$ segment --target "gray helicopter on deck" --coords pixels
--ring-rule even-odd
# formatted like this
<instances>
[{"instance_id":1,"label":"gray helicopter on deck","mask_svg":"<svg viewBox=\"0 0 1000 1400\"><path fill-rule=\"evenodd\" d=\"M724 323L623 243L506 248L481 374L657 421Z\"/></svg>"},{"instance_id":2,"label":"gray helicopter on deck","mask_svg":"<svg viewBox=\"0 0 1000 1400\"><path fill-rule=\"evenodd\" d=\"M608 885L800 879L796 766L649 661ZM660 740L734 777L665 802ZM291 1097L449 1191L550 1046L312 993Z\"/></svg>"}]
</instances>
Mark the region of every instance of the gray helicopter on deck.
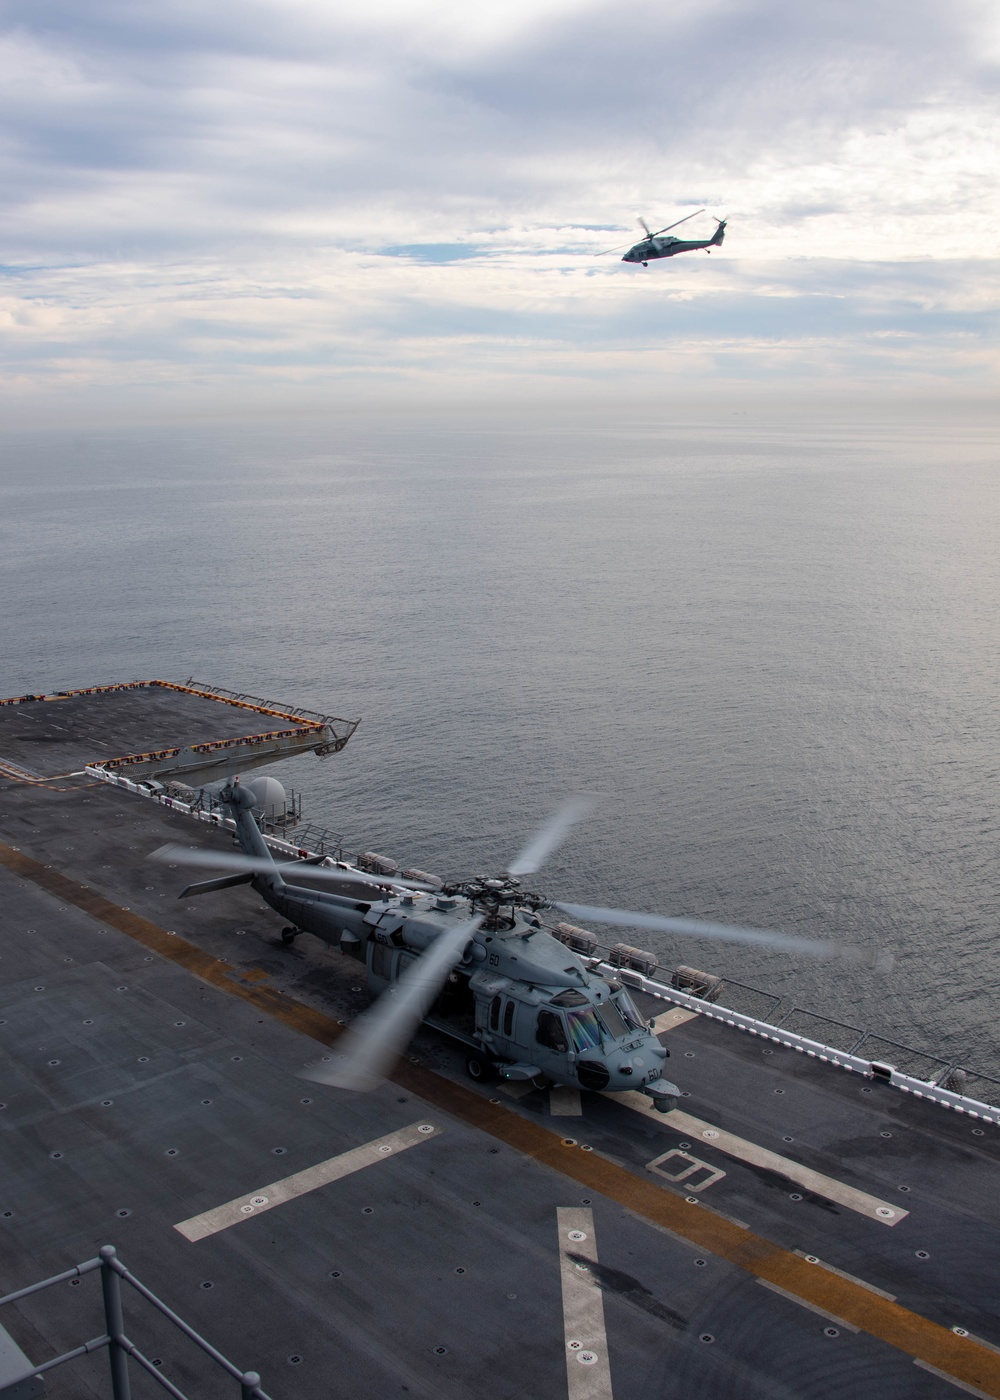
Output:
<instances>
[{"instance_id":1,"label":"gray helicopter on deck","mask_svg":"<svg viewBox=\"0 0 1000 1400\"><path fill-rule=\"evenodd\" d=\"M713 247L721 246L725 237L726 220L716 220L717 227L713 236L706 240L686 240L675 237L663 237L672 229L706 211L701 209L654 233L650 231L644 219L640 218L638 222L644 230L646 237L629 248L622 257L622 261L641 264L646 267L649 261L671 257L680 253L704 249L709 253ZM603 256L620 250L623 245L606 251L596 256Z\"/></svg>"},{"instance_id":2,"label":"gray helicopter on deck","mask_svg":"<svg viewBox=\"0 0 1000 1400\"><path fill-rule=\"evenodd\" d=\"M674 1107L680 1090L660 1073L667 1053L619 980L595 959L580 955L541 924L540 911L549 908L594 922L776 947L792 952L857 959L859 951L830 943L744 928L551 901L521 888L520 877L536 872L590 805L579 798L564 805L537 833L502 876L431 887L425 882L376 877L321 856L277 864L253 815L258 795L234 778L218 794L232 817L242 854L214 853L171 844L152 854L166 863L233 868L235 872L186 886L182 899L247 883L291 924L281 935L286 942L308 931L363 964L376 1002L349 1027L334 1055L305 1071L310 1079L348 1089L371 1089L387 1074L422 1020L464 1044L468 1074L478 1081L494 1077L602 1091L640 1090L664 1113Z\"/></svg>"}]
</instances>

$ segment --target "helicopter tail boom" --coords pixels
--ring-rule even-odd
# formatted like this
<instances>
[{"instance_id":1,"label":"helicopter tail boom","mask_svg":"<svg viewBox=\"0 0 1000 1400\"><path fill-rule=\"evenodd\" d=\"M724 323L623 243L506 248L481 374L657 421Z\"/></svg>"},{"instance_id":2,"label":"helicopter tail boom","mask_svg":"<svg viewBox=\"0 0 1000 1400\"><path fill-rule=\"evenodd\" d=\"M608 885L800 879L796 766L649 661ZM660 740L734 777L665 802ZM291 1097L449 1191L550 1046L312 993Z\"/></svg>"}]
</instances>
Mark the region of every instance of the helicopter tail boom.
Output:
<instances>
[{"instance_id":1,"label":"helicopter tail boom","mask_svg":"<svg viewBox=\"0 0 1000 1400\"><path fill-rule=\"evenodd\" d=\"M236 828L236 837L243 853L258 865L255 878L264 880L272 890L284 889L284 882L254 817L255 794L249 789L241 787L238 778L233 778L220 794L220 798L230 811Z\"/></svg>"}]
</instances>

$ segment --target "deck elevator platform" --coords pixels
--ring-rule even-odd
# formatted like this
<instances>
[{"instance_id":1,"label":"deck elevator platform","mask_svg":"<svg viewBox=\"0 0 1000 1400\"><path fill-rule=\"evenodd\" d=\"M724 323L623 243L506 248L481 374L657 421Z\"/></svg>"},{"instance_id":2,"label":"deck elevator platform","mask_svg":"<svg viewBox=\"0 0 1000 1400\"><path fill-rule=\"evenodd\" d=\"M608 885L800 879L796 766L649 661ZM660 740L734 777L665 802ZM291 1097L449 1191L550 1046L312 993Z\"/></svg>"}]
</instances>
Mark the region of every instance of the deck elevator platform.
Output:
<instances>
[{"instance_id":1,"label":"deck elevator platform","mask_svg":"<svg viewBox=\"0 0 1000 1400\"><path fill-rule=\"evenodd\" d=\"M191 681L184 684L154 679L111 684L44 694L29 694L0 700L0 775L16 780L43 782L80 775L86 767L100 767L136 780L176 778L197 785L311 750L320 757L342 751L360 723Z\"/></svg>"}]
</instances>

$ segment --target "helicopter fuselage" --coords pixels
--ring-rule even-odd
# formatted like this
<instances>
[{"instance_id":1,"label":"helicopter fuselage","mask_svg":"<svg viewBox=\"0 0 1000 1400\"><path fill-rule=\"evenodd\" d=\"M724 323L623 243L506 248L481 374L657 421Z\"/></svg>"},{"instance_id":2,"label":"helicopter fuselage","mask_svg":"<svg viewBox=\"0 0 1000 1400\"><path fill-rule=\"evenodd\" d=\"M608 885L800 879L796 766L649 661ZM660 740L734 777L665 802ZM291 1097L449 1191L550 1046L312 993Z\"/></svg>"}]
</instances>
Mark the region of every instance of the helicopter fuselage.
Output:
<instances>
[{"instance_id":1,"label":"helicopter fuselage","mask_svg":"<svg viewBox=\"0 0 1000 1400\"><path fill-rule=\"evenodd\" d=\"M372 993L381 993L404 976L409 966L459 925L471 925L469 940L426 1019L479 1053L475 1061L484 1075L493 1071L505 1078L607 1091L641 1090L664 1112L672 1106L679 1089L660 1075L667 1052L633 1004L625 987L613 977L602 975L543 927L535 911L495 899L497 889L513 890L501 881L481 881L469 887L472 897L453 893L412 893L364 882L358 872L346 868L321 890L309 887L309 863L276 864L252 814L253 795L237 790L230 804L238 842L246 855L268 864L249 879L259 896L290 922L282 937L288 942L305 930L364 964ZM218 881L208 881L204 891L220 887Z\"/></svg>"},{"instance_id":2,"label":"helicopter fuselage","mask_svg":"<svg viewBox=\"0 0 1000 1400\"><path fill-rule=\"evenodd\" d=\"M711 239L703 240L684 240L671 236L653 235L637 243L623 255L622 261L646 265L649 261L671 257L684 252L704 249L709 250L722 244L725 234L725 222L722 221Z\"/></svg>"},{"instance_id":3,"label":"helicopter fuselage","mask_svg":"<svg viewBox=\"0 0 1000 1400\"><path fill-rule=\"evenodd\" d=\"M485 920L470 938L463 957L428 1015L428 1023L479 1052L484 1070L505 1078L561 1084L592 1090L641 1090L663 1108L679 1091L661 1076L667 1052L635 1007L625 987L616 978L593 971L582 958L547 931L532 912L515 909ZM310 889L269 874L255 876L252 887L297 930L310 932L364 965L371 992L382 993L442 934L476 914L474 903L463 896L392 894L376 901Z\"/></svg>"}]
</instances>

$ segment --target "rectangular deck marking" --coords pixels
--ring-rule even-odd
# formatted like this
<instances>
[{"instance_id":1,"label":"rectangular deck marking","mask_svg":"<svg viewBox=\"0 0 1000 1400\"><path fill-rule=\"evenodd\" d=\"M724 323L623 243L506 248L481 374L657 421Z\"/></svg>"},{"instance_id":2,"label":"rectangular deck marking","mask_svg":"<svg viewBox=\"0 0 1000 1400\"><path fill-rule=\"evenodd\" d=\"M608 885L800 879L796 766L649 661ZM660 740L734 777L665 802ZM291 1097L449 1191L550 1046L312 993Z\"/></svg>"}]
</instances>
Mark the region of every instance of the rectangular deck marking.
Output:
<instances>
[{"instance_id":1,"label":"rectangular deck marking","mask_svg":"<svg viewBox=\"0 0 1000 1400\"><path fill-rule=\"evenodd\" d=\"M531 1092L533 1085L529 1083L505 1083L500 1086L501 1092L514 1099L518 1099Z\"/></svg>"},{"instance_id":2,"label":"rectangular deck marking","mask_svg":"<svg viewBox=\"0 0 1000 1400\"><path fill-rule=\"evenodd\" d=\"M437 1135L441 1130L426 1124L414 1124L256 1190L175 1225L175 1229L190 1241L195 1242L272 1209L281 1204L389 1158Z\"/></svg>"},{"instance_id":3,"label":"rectangular deck marking","mask_svg":"<svg viewBox=\"0 0 1000 1400\"><path fill-rule=\"evenodd\" d=\"M589 1271L570 1256L576 1255L596 1264L598 1259L592 1210L585 1208L558 1208L557 1214L568 1391L569 1400L613 1400L602 1293Z\"/></svg>"},{"instance_id":4,"label":"rectangular deck marking","mask_svg":"<svg viewBox=\"0 0 1000 1400\"><path fill-rule=\"evenodd\" d=\"M390 1081L548 1168L633 1212L636 1216L726 1260L754 1276L778 1280L802 1299L826 1305L839 1316L853 1317L862 1331L891 1345L948 1380L1000 1400L1000 1356L919 1313L878 1296L827 1270L818 1269L782 1246L700 1201L695 1205L597 1152L587 1154L564 1146L557 1133L489 1101L480 1094L421 1066L400 1060ZM205 953L184 938L116 904L90 886L82 885L0 840L0 865L167 959L217 989L248 1002L283 1025L330 1047L344 1031L331 1017L275 989L236 983L226 975L233 967Z\"/></svg>"},{"instance_id":5,"label":"rectangular deck marking","mask_svg":"<svg viewBox=\"0 0 1000 1400\"><path fill-rule=\"evenodd\" d=\"M913 1362L919 1368L949 1383L956 1388L976 1397L980 1400L992 1400L991 1395L918 1358Z\"/></svg>"},{"instance_id":6,"label":"rectangular deck marking","mask_svg":"<svg viewBox=\"0 0 1000 1400\"><path fill-rule=\"evenodd\" d=\"M582 1116L582 1109L580 1091L570 1086L555 1086L550 1092L549 1099L550 1113L554 1116Z\"/></svg>"},{"instance_id":7,"label":"rectangular deck marking","mask_svg":"<svg viewBox=\"0 0 1000 1400\"><path fill-rule=\"evenodd\" d=\"M686 1152L679 1149L672 1149L646 1164L646 1169L660 1175L676 1184L683 1182L685 1191L698 1193L726 1176L725 1172L706 1163ZM699 1172L707 1173L705 1178L692 1184L691 1179ZM667 1163L677 1167L677 1171L667 1169Z\"/></svg>"},{"instance_id":8,"label":"rectangular deck marking","mask_svg":"<svg viewBox=\"0 0 1000 1400\"><path fill-rule=\"evenodd\" d=\"M652 1022L654 1033L659 1034L670 1030L689 1021L698 1017L700 1013L678 1006L655 1017Z\"/></svg>"},{"instance_id":9,"label":"rectangular deck marking","mask_svg":"<svg viewBox=\"0 0 1000 1400\"><path fill-rule=\"evenodd\" d=\"M810 1192L840 1204L884 1225L894 1226L907 1216L909 1212L803 1165L711 1125L679 1110L673 1110L665 1114L658 1113L644 1096L634 1090L612 1096L634 1110L672 1127L736 1159L779 1174Z\"/></svg>"},{"instance_id":10,"label":"rectangular deck marking","mask_svg":"<svg viewBox=\"0 0 1000 1400\"><path fill-rule=\"evenodd\" d=\"M828 1321L856 1335L860 1329L855 1325L811 1302L765 1279L758 1277L757 1283L768 1290L785 1298L789 1301L814 1313L824 1318Z\"/></svg>"},{"instance_id":11,"label":"rectangular deck marking","mask_svg":"<svg viewBox=\"0 0 1000 1400\"><path fill-rule=\"evenodd\" d=\"M834 1266L826 1262L797 1249L794 1251L797 1256L829 1271L850 1282L868 1290L892 1302L896 1302L896 1296ZM981 1344L989 1346L989 1343L982 1343L981 1339L977 1339Z\"/></svg>"}]
</instances>

